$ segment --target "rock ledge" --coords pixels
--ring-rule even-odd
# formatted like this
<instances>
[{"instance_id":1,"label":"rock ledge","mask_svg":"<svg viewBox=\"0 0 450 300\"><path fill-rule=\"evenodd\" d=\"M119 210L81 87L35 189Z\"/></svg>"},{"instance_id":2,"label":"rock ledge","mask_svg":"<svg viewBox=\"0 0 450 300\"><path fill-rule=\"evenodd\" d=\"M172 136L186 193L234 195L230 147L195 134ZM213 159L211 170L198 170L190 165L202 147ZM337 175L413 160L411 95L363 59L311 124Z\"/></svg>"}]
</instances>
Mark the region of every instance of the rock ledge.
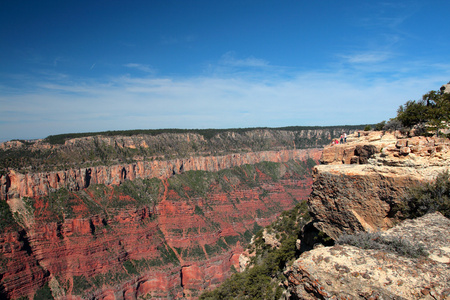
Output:
<instances>
[{"instance_id":1,"label":"rock ledge","mask_svg":"<svg viewBox=\"0 0 450 300\"><path fill-rule=\"evenodd\" d=\"M412 243L421 243L430 254L428 257L410 258L378 250L365 250L347 245L338 245L331 247L320 247L304 253L289 268L285 273L288 279L285 283L290 294L289 299L450 299L450 237L448 233L450 229L450 220L444 217L439 213L435 213L413 220L407 221L383 233L384 236L402 238Z\"/></svg>"}]
</instances>

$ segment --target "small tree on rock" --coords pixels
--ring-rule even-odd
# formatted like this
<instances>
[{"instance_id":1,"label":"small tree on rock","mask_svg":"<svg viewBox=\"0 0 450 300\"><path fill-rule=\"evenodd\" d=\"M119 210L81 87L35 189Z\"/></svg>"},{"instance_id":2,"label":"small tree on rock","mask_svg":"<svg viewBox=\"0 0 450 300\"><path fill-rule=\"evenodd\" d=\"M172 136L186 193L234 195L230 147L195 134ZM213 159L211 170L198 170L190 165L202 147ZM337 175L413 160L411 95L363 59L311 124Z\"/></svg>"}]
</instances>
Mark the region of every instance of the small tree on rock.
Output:
<instances>
[{"instance_id":1,"label":"small tree on rock","mask_svg":"<svg viewBox=\"0 0 450 300\"><path fill-rule=\"evenodd\" d=\"M450 121L450 94L444 92L444 90L438 91L431 91L423 96L421 101L408 101L403 105L401 105L397 111L397 119L401 122L403 126L410 128L417 127L422 127L426 126L429 130L438 134L441 129L447 128Z\"/></svg>"}]
</instances>

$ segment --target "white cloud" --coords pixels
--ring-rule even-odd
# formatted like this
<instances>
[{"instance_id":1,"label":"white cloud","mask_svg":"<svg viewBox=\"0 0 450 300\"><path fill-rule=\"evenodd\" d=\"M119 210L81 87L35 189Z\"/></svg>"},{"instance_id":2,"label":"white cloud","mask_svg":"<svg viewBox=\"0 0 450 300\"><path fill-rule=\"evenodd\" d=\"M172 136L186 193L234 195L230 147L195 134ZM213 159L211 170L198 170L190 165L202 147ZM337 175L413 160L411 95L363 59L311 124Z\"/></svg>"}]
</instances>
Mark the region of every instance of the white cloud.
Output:
<instances>
[{"instance_id":1,"label":"white cloud","mask_svg":"<svg viewBox=\"0 0 450 300\"><path fill-rule=\"evenodd\" d=\"M143 64L133 63L130 63L123 65L128 68L132 68L148 73L155 73L155 71L151 66Z\"/></svg>"},{"instance_id":2,"label":"white cloud","mask_svg":"<svg viewBox=\"0 0 450 300\"><path fill-rule=\"evenodd\" d=\"M394 117L398 106L411 99L419 99L421 95L447 82L450 77L450 69L443 66L417 62L409 64L409 69L404 72L398 66L390 65L384 67L390 72L385 76L376 77L367 68L363 71L343 67L316 72L298 72L287 77L275 68L270 72L220 73L209 76L194 76L181 78L148 76L117 76L101 80L75 80L69 76L56 76L52 74L35 79L27 78L27 88L20 93L0 93L0 139L44 137L51 134L73 132L149 128L224 128L268 126L273 127L295 125L329 125L374 123ZM346 58L355 62L369 62L375 64L383 59L375 55L358 55ZM134 69L143 65L137 63L126 66ZM250 62L245 59L234 59L239 61ZM426 66L428 73L421 72ZM266 61L258 65L269 65Z\"/></svg>"},{"instance_id":3,"label":"white cloud","mask_svg":"<svg viewBox=\"0 0 450 300\"><path fill-rule=\"evenodd\" d=\"M362 53L357 53L350 55L341 55L342 58L347 62L353 64L373 64L377 63L384 62L390 58L393 55L387 52L364 52Z\"/></svg>"},{"instance_id":4,"label":"white cloud","mask_svg":"<svg viewBox=\"0 0 450 300\"><path fill-rule=\"evenodd\" d=\"M234 52L230 51L223 55L220 61L221 64L236 67L260 67L258 68L270 66L269 65L267 61L253 57L249 57L244 59L237 59Z\"/></svg>"}]
</instances>

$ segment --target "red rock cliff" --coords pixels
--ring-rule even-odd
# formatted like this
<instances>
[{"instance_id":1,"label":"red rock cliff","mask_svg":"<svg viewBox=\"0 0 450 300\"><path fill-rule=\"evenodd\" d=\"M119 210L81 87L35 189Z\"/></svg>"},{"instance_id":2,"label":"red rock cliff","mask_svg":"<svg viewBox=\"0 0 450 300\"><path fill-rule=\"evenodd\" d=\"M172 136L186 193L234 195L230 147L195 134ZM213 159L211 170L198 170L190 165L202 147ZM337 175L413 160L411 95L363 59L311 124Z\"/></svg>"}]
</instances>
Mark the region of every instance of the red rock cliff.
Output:
<instances>
[{"instance_id":1,"label":"red rock cliff","mask_svg":"<svg viewBox=\"0 0 450 300\"><path fill-rule=\"evenodd\" d=\"M278 214L308 197L312 181L304 161L310 157L317 161L321 153L319 149L306 150L271 151L211 157L196 157L166 161L139 162L132 164L43 173L20 174L13 171L2 177L2 201L6 201L23 229L21 235L5 232L0 249L2 257L7 260L1 276L1 295L7 298L32 297L37 293L51 292L53 297L61 299L135 299L141 297L170 298L196 298L201 290L215 286L231 275L232 269L238 269L238 257L254 232L262 226L270 224ZM264 161L281 163L271 166Z\"/></svg>"},{"instance_id":2,"label":"red rock cliff","mask_svg":"<svg viewBox=\"0 0 450 300\"><path fill-rule=\"evenodd\" d=\"M291 159L304 160L309 157L316 160L320 157L321 153L320 149L308 149L306 150L288 150L239 153L221 156L192 157L184 159L179 159L164 161L157 160L153 161L141 161L136 163L130 164L107 166L102 166L51 172L21 174L12 170L7 174L0 176L0 199L6 200L10 198L33 197L47 195L49 191L53 191L63 187L72 190L79 190L87 187L91 184L97 184L116 185L126 180L133 180L137 178L165 178L188 171L195 170L201 170L213 172L229 168L246 164L253 164L264 161L277 162L285 162Z\"/></svg>"}]
</instances>

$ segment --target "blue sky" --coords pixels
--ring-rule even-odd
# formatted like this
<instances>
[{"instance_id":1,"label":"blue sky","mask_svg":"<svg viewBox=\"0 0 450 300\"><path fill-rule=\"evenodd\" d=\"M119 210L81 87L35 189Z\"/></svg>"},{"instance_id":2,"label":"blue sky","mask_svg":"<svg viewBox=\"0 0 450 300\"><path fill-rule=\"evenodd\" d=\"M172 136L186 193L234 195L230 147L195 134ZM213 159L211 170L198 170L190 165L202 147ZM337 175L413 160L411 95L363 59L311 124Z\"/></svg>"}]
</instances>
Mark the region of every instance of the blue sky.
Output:
<instances>
[{"instance_id":1,"label":"blue sky","mask_svg":"<svg viewBox=\"0 0 450 300\"><path fill-rule=\"evenodd\" d=\"M448 14L450 7L449 0L347 1L326 0L318 1L289 0L277 1L230 0L224 1L175 0L119 1L45 1L0 0L0 140L42 138L52 134L112 130L174 128L217 128L345 125L375 123L394 117L399 106L408 100L416 99L450 81L450 47Z\"/></svg>"}]
</instances>

